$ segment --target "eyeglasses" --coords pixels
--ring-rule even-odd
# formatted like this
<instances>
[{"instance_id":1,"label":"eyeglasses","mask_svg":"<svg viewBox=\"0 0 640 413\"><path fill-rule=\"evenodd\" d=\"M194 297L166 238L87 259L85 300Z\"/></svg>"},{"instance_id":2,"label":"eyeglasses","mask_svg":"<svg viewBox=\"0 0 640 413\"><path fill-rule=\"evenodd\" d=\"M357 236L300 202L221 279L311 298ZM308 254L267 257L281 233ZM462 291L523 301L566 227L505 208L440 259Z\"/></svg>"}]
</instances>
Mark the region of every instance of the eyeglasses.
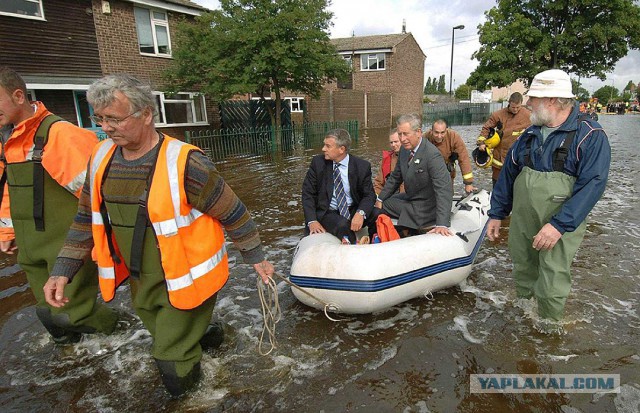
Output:
<instances>
[{"instance_id":1,"label":"eyeglasses","mask_svg":"<svg viewBox=\"0 0 640 413\"><path fill-rule=\"evenodd\" d=\"M139 113L141 110L132 113L128 115L123 118L103 117L93 115L89 116L90 120L98 126L103 126L101 125L106 124L111 127L117 127L123 122L130 117Z\"/></svg>"}]
</instances>

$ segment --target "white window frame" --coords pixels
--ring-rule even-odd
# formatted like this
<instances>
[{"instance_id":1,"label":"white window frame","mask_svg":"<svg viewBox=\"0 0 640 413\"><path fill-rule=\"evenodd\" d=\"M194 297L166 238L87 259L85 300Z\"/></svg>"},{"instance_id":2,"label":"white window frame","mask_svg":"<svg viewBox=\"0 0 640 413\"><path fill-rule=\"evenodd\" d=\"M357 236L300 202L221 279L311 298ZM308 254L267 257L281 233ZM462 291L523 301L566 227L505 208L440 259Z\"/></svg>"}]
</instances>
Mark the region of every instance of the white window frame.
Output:
<instances>
[{"instance_id":1,"label":"white window frame","mask_svg":"<svg viewBox=\"0 0 640 413\"><path fill-rule=\"evenodd\" d=\"M39 12L40 16L35 16L16 13L7 12L3 11L0 11L0 15L3 15L15 17L27 19L40 20L45 21L44 14L42 0L21 0L27 3L31 3L38 4L39 8Z\"/></svg>"},{"instance_id":2,"label":"white window frame","mask_svg":"<svg viewBox=\"0 0 640 413\"><path fill-rule=\"evenodd\" d=\"M170 58L172 55L171 39L169 27L168 14L166 11L157 9L150 9L142 7L134 7L134 17L135 15L135 9L143 10L148 12L151 25L151 29L154 49L154 53L141 52L138 31L138 23L136 20L136 33L138 37L138 49L140 54L146 56L166 57ZM156 28L158 26L162 26L166 28L169 51L168 53L160 53L158 43ZM163 13L165 17L165 20L154 19L153 13Z\"/></svg>"},{"instance_id":3,"label":"white window frame","mask_svg":"<svg viewBox=\"0 0 640 413\"><path fill-rule=\"evenodd\" d=\"M284 99L288 101L289 102L290 112L293 113L303 113L303 107L302 102L304 101L304 97L285 97ZM294 109L294 102L295 102L297 109Z\"/></svg>"},{"instance_id":4,"label":"white window frame","mask_svg":"<svg viewBox=\"0 0 640 413\"><path fill-rule=\"evenodd\" d=\"M157 109L156 120L155 125L161 127L180 127L185 126L208 125L206 102L204 95L200 93L190 92L178 92L175 94L185 94L189 95L189 99L177 99L171 98L171 95L163 92L154 92L154 95L158 96L160 105ZM187 104L191 113L191 117L195 122L179 123L166 123L166 105L171 103ZM201 99L204 119L199 121L197 120L197 110L194 100L197 99Z\"/></svg>"},{"instance_id":5,"label":"white window frame","mask_svg":"<svg viewBox=\"0 0 640 413\"><path fill-rule=\"evenodd\" d=\"M367 53L361 55L361 68L360 66L361 71L382 71L386 70L386 53ZM372 65L368 64L374 60L376 64L376 69L368 69ZM383 66L384 67L380 68L380 64L381 60L383 62ZM368 63L365 65L364 63ZM382 56L382 58L379 57Z\"/></svg>"}]
</instances>

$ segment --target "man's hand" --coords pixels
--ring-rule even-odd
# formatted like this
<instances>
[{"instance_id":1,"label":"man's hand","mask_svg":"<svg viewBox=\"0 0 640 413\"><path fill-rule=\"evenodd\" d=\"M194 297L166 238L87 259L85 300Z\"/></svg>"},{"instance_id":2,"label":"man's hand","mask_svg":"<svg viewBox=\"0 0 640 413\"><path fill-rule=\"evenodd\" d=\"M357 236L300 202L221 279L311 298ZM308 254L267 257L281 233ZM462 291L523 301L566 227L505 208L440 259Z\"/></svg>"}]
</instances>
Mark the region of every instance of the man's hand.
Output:
<instances>
[{"instance_id":1,"label":"man's hand","mask_svg":"<svg viewBox=\"0 0 640 413\"><path fill-rule=\"evenodd\" d=\"M359 213L355 213L351 221L351 225L350 227L351 231L355 232L359 231L362 227L364 222L364 217Z\"/></svg>"},{"instance_id":2,"label":"man's hand","mask_svg":"<svg viewBox=\"0 0 640 413\"><path fill-rule=\"evenodd\" d=\"M550 250L556 245L557 241L561 238L562 234L551 224L547 223L541 229L533 238L533 248L539 251L542 250Z\"/></svg>"},{"instance_id":3,"label":"man's hand","mask_svg":"<svg viewBox=\"0 0 640 413\"><path fill-rule=\"evenodd\" d=\"M433 233L442 235L447 236L451 236L455 235L446 227L443 227L437 226L428 231L429 234Z\"/></svg>"},{"instance_id":4,"label":"man's hand","mask_svg":"<svg viewBox=\"0 0 640 413\"><path fill-rule=\"evenodd\" d=\"M473 192L479 190L472 184L465 184L464 187L465 192L467 195Z\"/></svg>"},{"instance_id":5,"label":"man's hand","mask_svg":"<svg viewBox=\"0 0 640 413\"><path fill-rule=\"evenodd\" d=\"M0 241L0 251L10 255L14 254L15 250L17 249L17 245L15 244L15 240L10 240L6 241Z\"/></svg>"},{"instance_id":6,"label":"man's hand","mask_svg":"<svg viewBox=\"0 0 640 413\"><path fill-rule=\"evenodd\" d=\"M489 219L487 226L487 235L490 241L494 241L498 239L499 237L499 233L501 225L501 220L493 219Z\"/></svg>"},{"instance_id":7,"label":"man's hand","mask_svg":"<svg viewBox=\"0 0 640 413\"><path fill-rule=\"evenodd\" d=\"M376 201L374 205L375 208L382 209L383 205L382 201Z\"/></svg>"},{"instance_id":8,"label":"man's hand","mask_svg":"<svg viewBox=\"0 0 640 413\"><path fill-rule=\"evenodd\" d=\"M315 221L316 222L311 222L309 225L309 230L311 234L323 233L327 232L326 231L322 225L319 222Z\"/></svg>"},{"instance_id":9,"label":"man's hand","mask_svg":"<svg viewBox=\"0 0 640 413\"><path fill-rule=\"evenodd\" d=\"M486 145L484 143L480 143L479 145L478 143L478 149L481 151L486 152Z\"/></svg>"},{"instance_id":10,"label":"man's hand","mask_svg":"<svg viewBox=\"0 0 640 413\"><path fill-rule=\"evenodd\" d=\"M62 276L50 276L43 288L46 302L52 306L58 308L63 307L70 300L66 297L64 297L64 289L70 280L66 277Z\"/></svg>"},{"instance_id":11,"label":"man's hand","mask_svg":"<svg viewBox=\"0 0 640 413\"><path fill-rule=\"evenodd\" d=\"M263 260L263 261L254 265L255 270L262 279L265 284L268 284L274 273L274 268L272 264L267 260Z\"/></svg>"}]
</instances>

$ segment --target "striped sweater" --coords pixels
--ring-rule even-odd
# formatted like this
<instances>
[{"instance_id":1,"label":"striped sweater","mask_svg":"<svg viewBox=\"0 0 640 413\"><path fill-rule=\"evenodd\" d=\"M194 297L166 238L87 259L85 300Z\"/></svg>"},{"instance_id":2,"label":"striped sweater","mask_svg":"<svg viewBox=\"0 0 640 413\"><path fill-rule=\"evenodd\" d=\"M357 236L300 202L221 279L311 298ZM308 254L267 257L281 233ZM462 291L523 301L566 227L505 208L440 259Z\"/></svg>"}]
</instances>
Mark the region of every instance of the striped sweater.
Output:
<instances>
[{"instance_id":1,"label":"striped sweater","mask_svg":"<svg viewBox=\"0 0 640 413\"><path fill-rule=\"evenodd\" d=\"M186 169L185 186L188 202L196 209L218 219L233 242L240 251L245 263L254 264L265 260L256 225L245 206L220 175L211 160L200 152L194 151L189 156ZM123 158L121 149L117 148L103 187L104 201L119 203L136 204L147 185L147 180L156 157L157 147L135 161L128 161ZM79 202L78 212L71 227L51 273L52 276L66 276L71 280L85 261L91 257L91 251L94 245L91 227L91 209L89 175L88 173Z\"/></svg>"}]
</instances>

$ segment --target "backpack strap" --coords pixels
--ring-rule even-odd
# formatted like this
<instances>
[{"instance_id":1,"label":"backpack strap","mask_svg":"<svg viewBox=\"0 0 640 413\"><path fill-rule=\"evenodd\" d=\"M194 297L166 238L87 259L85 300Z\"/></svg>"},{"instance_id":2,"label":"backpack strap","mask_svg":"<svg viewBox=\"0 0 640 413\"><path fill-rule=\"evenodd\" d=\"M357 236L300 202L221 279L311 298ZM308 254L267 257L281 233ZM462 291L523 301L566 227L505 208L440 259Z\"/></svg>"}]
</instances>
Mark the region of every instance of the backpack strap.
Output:
<instances>
[{"instance_id":1,"label":"backpack strap","mask_svg":"<svg viewBox=\"0 0 640 413\"><path fill-rule=\"evenodd\" d=\"M578 120L578 124L576 129L569 132L562 143L560 147L555 150L553 156L553 170L559 172L563 172L564 168L564 164L568 155L570 146L573 142L580 124L590 118L585 114L581 114Z\"/></svg>"},{"instance_id":2,"label":"backpack strap","mask_svg":"<svg viewBox=\"0 0 640 413\"><path fill-rule=\"evenodd\" d=\"M46 144L48 140L48 136L51 126L55 123L64 120L56 115L50 114L45 117L40 124L36 132L34 139L34 145L32 157L33 165L33 214L36 231L44 231L44 169L42 165L42 155Z\"/></svg>"}]
</instances>

